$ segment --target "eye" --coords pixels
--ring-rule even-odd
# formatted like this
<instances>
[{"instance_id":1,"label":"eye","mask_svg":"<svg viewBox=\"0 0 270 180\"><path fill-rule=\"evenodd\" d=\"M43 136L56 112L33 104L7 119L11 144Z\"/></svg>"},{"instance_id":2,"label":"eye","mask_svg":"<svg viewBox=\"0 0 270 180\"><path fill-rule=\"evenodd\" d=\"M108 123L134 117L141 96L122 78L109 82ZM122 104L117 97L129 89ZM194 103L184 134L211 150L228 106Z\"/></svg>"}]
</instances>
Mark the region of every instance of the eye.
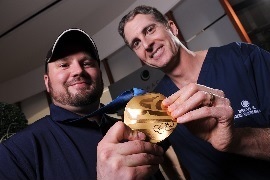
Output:
<instances>
[{"instance_id":1,"label":"eye","mask_svg":"<svg viewBox=\"0 0 270 180\"><path fill-rule=\"evenodd\" d=\"M87 60L83 62L83 66L86 67L96 67L97 63L96 60Z\"/></svg>"},{"instance_id":2,"label":"eye","mask_svg":"<svg viewBox=\"0 0 270 180\"><path fill-rule=\"evenodd\" d=\"M151 34L155 32L156 26L154 25L149 26L146 30L146 34Z\"/></svg>"},{"instance_id":3,"label":"eye","mask_svg":"<svg viewBox=\"0 0 270 180\"><path fill-rule=\"evenodd\" d=\"M61 63L60 62L59 67L64 68L66 68L70 65L67 63Z\"/></svg>"},{"instance_id":4,"label":"eye","mask_svg":"<svg viewBox=\"0 0 270 180\"><path fill-rule=\"evenodd\" d=\"M135 50L139 48L140 44L140 42L141 41L137 40L133 42L132 45L132 49L136 49Z\"/></svg>"}]
</instances>

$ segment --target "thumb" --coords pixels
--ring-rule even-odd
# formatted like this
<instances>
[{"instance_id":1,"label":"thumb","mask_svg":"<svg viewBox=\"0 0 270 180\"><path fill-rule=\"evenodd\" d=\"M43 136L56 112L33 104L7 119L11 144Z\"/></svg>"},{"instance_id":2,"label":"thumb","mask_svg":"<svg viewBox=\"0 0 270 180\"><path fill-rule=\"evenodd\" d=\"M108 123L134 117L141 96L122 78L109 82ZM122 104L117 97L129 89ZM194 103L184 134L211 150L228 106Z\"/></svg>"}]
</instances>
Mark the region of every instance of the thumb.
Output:
<instances>
[{"instance_id":1,"label":"thumb","mask_svg":"<svg viewBox=\"0 0 270 180\"><path fill-rule=\"evenodd\" d=\"M107 142L113 143L117 143L129 140L144 140L146 139L146 135L144 133L137 131L133 130L125 124L123 122L119 121L118 121L110 128L106 134L103 139L104 140Z\"/></svg>"}]
</instances>

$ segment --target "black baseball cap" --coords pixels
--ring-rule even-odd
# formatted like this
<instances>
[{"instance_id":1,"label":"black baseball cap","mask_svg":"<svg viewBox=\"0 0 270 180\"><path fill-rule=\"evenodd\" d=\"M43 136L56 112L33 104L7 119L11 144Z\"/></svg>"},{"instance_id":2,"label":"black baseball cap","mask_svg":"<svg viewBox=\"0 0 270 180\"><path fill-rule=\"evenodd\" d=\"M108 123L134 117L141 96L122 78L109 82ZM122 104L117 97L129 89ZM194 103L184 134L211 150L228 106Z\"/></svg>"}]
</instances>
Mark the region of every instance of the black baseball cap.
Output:
<instances>
[{"instance_id":1,"label":"black baseball cap","mask_svg":"<svg viewBox=\"0 0 270 180\"><path fill-rule=\"evenodd\" d=\"M73 46L73 47L77 47L77 50L83 50L90 53L90 54L98 63L100 66L100 61L97 48L93 40L87 33L80 29L73 28L71 29L66 30L60 34L51 48L48 52L45 61L45 72L47 72L47 64L56 60L64 57L67 55L72 53L68 47Z\"/></svg>"}]
</instances>

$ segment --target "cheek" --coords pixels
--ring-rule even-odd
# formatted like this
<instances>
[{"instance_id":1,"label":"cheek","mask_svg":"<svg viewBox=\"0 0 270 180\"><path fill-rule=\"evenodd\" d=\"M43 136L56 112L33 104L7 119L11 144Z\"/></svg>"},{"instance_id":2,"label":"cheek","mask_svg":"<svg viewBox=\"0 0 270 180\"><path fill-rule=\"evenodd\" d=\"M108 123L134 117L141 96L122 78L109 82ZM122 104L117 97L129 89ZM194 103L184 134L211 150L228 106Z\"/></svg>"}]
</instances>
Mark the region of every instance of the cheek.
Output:
<instances>
[{"instance_id":1,"label":"cheek","mask_svg":"<svg viewBox=\"0 0 270 180\"><path fill-rule=\"evenodd\" d=\"M58 87L63 85L67 81L68 77L66 74L62 73L56 74L58 73L53 73L55 74L51 74L51 79L50 77L51 84L54 88L54 85L56 88L56 86Z\"/></svg>"},{"instance_id":2,"label":"cheek","mask_svg":"<svg viewBox=\"0 0 270 180\"><path fill-rule=\"evenodd\" d=\"M135 51L134 51L139 58L140 59L143 61L147 60L146 59L146 56L145 51L141 48L139 49Z\"/></svg>"},{"instance_id":3,"label":"cheek","mask_svg":"<svg viewBox=\"0 0 270 180\"><path fill-rule=\"evenodd\" d=\"M87 71L87 74L90 76L88 77L92 77L90 78L96 80L102 78L102 76L101 71L95 70L91 70L91 69Z\"/></svg>"},{"instance_id":4,"label":"cheek","mask_svg":"<svg viewBox=\"0 0 270 180\"><path fill-rule=\"evenodd\" d=\"M180 45L179 46L179 41L180 41L177 37L172 34L170 34L168 35L171 43L174 49L178 49Z\"/></svg>"}]
</instances>

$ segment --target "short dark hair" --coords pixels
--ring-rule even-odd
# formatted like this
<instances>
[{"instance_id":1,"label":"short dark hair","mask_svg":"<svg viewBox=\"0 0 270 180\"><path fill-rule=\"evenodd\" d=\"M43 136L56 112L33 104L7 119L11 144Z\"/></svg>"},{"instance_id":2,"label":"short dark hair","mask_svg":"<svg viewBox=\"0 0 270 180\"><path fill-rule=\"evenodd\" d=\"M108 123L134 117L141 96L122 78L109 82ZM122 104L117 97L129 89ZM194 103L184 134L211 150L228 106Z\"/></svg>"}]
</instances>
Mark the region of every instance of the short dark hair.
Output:
<instances>
[{"instance_id":1,"label":"short dark hair","mask_svg":"<svg viewBox=\"0 0 270 180\"><path fill-rule=\"evenodd\" d=\"M152 15L156 21L161 23L165 25L166 26L168 26L168 18L165 16L159 11L156 8L148 6L143 5L139 5L141 6L138 6L131 11L122 18L119 24L118 29L119 34L121 35L124 40L126 44L128 44L124 34L124 28L127 22L128 22L134 18L135 16L139 14Z\"/></svg>"}]
</instances>

